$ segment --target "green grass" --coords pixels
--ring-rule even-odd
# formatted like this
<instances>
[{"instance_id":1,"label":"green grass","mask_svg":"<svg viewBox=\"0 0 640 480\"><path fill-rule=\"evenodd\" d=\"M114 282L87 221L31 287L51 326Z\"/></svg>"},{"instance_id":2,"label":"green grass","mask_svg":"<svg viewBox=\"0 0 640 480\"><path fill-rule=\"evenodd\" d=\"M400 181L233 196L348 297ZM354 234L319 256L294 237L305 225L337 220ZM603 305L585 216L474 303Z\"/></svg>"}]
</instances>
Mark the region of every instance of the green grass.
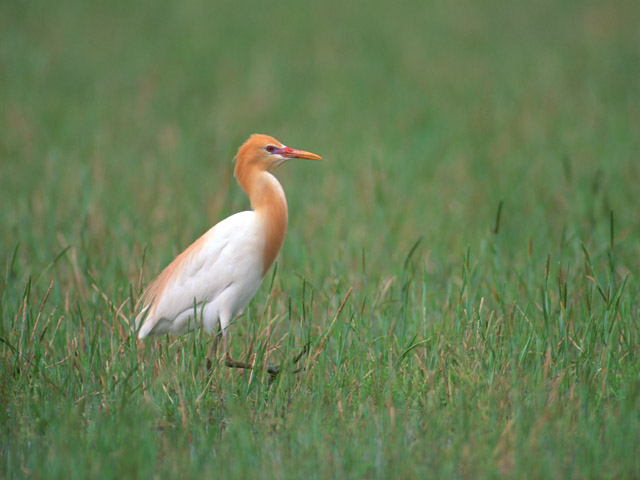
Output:
<instances>
[{"instance_id":1,"label":"green grass","mask_svg":"<svg viewBox=\"0 0 640 480\"><path fill-rule=\"evenodd\" d=\"M184 2L2 2L0 14L0 478L205 478L478 478L637 478L640 474L640 94L639 3L635 1L445 2L208 2L192 0ZM212 340L202 333L136 342L131 321L139 291L173 256L219 219L249 206L233 179L231 159L240 143L252 132L270 133L287 144L322 154L324 162L291 162L277 171L291 205L289 231L272 283L270 274L243 317L232 325L233 356L285 363L307 340L311 345L304 373L285 372L270 384L265 373L233 371L217 364L208 374L205 357Z\"/></svg>"}]
</instances>

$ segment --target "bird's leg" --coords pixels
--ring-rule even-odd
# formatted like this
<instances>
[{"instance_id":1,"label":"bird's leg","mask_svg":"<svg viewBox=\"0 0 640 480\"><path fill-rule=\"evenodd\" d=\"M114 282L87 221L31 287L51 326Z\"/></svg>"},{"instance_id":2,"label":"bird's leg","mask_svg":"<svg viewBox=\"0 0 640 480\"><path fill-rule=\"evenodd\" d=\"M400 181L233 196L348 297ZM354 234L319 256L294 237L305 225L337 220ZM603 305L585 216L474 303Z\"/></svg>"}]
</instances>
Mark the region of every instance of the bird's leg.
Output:
<instances>
[{"instance_id":1,"label":"bird's leg","mask_svg":"<svg viewBox=\"0 0 640 480\"><path fill-rule=\"evenodd\" d=\"M302 349L300 352L292 361L294 364L298 363L303 356L309 351L309 341Z\"/></svg>"},{"instance_id":2,"label":"bird's leg","mask_svg":"<svg viewBox=\"0 0 640 480\"><path fill-rule=\"evenodd\" d=\"M299 354L295 357L293 358L292 362L294 365L298 363L307 352L308 354L309 348L309 341L302 349ZM300 367L293 371L294 374L299 372L303 370L305 367L304 365Z\"/></svg>"},{"instance_id":3,"label":"bird's leg","mask_svg":"<svg viewBox=\"0 0 640 480\"><path fill-rule=\"evenodd\" d=\"M217 351L220 339L222 335L219 324L218 327L216 334L215 334L213 343L207 355L206 362L208 372L210 373L212 368L212 359L217 357Z\"/></svg>"},{"instance_id":4,"label":"bird's leg","mask_svg":"<svg viewBox=\"0 0 640 480\"><path fill-rule=\"evenodd\" d=\"M231 368L254 369L253 365L245 362L234 360L231 356L230 351L229 332L229 328L222 328L222 331L217 332L210 352L213 352L213 356L217 353L217 349L220 338L222 336L224 345L225 365ZM294 365L298 363L309 350L309 343L307 343L296 357L293 358L292 362ZM266 368L268 373L273 376L277 375L280 371L280 366L267 365ZM293 373L298 373L304 369L304 366L295 370ZM210 361L207 359L207 366L210 367Z\"/></svg>"},{"instance_id":5,"label":"bird's leg","mask_svg":"<svg viewBox=\"0 0 640 480\"><path fill-rule=\"evenodd\" d=\"M224 329L222 333L223 337L224 348L225 354L225 365L231 368L235 368L252 369L253 367L252 365L245 362L237 361L232 358L230 353L228 333L228 329Z\"/></svg>"},{"instance_id":6,"label":"bird's leg","mask_svg":"<svg viewBox=\"0 0 640 480\"><path fill-rule=\"evenodd\" d=\"M248 363L234 360L231 356L229 346L229 336L228 329L226 328L222 331L225 353L225 365L231 368L254 369L253 365ZM272 375L276 376L279 372L279 366L275 366L267 365L267 372Z\"/></svg>"}]
</instances>

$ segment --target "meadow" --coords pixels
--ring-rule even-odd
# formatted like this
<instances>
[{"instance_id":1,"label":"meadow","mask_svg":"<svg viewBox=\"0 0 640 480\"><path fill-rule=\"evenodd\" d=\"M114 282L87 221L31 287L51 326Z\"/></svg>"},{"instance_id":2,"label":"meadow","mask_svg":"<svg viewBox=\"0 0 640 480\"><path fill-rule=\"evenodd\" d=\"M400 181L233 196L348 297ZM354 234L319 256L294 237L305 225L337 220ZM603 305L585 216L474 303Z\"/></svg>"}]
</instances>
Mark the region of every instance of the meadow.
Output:
<instances>
[{"instance_id":1,"label":"meadow","mask_svg":"<svg viewBox=\"0 0 640 480\"><path fill-rule=\"evenodd\" d=\"M440 2L436 1L218 2L33 1L0 2L0 478L636 478L640 476L640 80L639 1ZM323 162L291 161L276 171L289 199L289 228L283 249L249 308L230 328L235 359L283 365L284 371L272 381L264 370L232 370L217 362L206 369L211 337L202 333L137 341L132 320L140 290L178 253L218 220L250 206L233 179L233 157L240 144L253 132L271 134L286 144L323 155ZM289 361L304 344L310 344L303 371L294 375Z\"/></svg>"}]
</instances>

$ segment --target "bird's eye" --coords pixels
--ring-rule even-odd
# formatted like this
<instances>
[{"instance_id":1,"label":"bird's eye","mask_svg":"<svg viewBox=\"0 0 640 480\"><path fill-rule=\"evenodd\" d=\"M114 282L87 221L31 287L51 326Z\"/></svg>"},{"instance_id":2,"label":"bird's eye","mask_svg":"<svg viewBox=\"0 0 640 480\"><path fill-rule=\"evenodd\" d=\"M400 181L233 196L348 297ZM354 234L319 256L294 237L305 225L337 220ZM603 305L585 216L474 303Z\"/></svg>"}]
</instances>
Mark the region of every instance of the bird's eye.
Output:
<instances>
[{"instance_id":1,"label":"bird's eye","mask_svg":"<svg viewBox=\"0 0 640 480\"><path fill-rule=\"evenodd\" d=\"M273 153L276 149L276 147L272 145L269 145L265 147L265 150L270 153Z\"/></svg>"}]
</instances>

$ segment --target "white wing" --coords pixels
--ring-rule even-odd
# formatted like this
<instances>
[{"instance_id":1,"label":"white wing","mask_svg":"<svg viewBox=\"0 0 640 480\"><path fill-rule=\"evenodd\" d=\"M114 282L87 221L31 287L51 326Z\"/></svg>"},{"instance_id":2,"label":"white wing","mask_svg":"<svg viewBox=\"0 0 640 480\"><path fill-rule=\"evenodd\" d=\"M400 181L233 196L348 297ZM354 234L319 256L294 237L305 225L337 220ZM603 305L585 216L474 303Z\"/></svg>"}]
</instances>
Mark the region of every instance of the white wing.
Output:
<instances>
[{"instance_id":1,"label":"white wing","mask_svg":"<svg viewBox=\"0 0 640 480\"><path fill-rule=\"evenodd\" d=\"M226 327L232 318L241 312L255 294L262 281L264 240L264 229L254 211L236 213L214 226L177 257L163 271L146 290L142 299L143 309L136 319L136 327L144 320L139 332L139 338L167 333L181 334L197 326L194 320L194 305L199 319L201 312L204 326L208 331L212 331L220 319L223 323L222 328Z\"/></svg>"}]
</instances>

